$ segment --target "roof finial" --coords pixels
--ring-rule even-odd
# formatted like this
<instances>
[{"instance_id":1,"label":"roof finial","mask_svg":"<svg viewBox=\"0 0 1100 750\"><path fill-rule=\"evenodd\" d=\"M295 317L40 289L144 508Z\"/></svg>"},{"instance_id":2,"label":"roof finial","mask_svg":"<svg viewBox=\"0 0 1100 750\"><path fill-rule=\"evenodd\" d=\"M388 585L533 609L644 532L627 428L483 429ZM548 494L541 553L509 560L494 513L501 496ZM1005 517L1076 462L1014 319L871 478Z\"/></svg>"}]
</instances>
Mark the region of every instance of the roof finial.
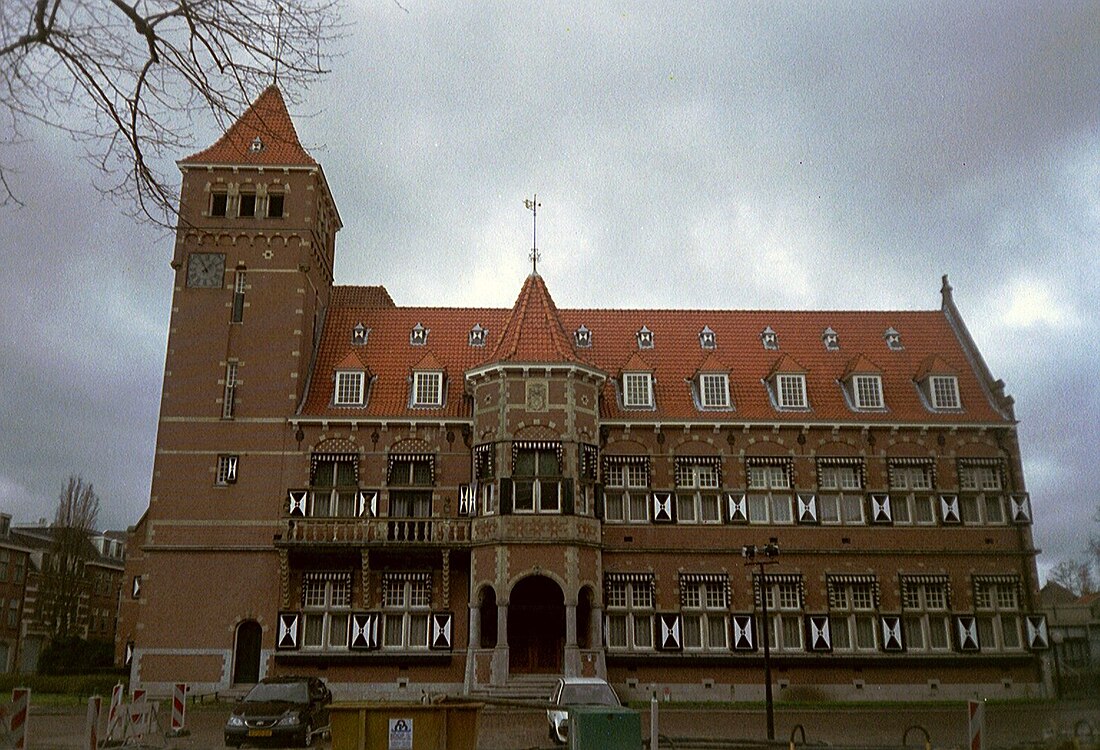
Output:
<instances>
[{"instance_id":1,"label":"roof finial","mask_svg":"<svg viewBox=\"0 0 1100 750\"><path fill-rule=\"evenodd\" d=\"M537 208L541 205L537 200L537 194L534 194L533 199L524 199L524 204L527 209L532 211L533 227L533 236L532 249L529 256L532 262L532 275L538 275L537 268L537 263L540 258L540 254L537 248Z\"/></svg>"},{"instance_id":2,"label":"roof finial","mask_svg":"<svg viewBox=\"0 0 1100 750\"><path fill-rule=\"evenodd\" d=\"M274 59L273 85L278 85L278 80L279 64L281 53L281 45L282 41L281 32L281 24L283 12L283 8L281 3L277 3L277 20Z\"/></svg>"},{"instance_id":3,"label":"roof finial","mask_svg":"<svg viewBox=\"0 0 1100 750\"><path fill-rule=\"evenodd\" d=\"M943 308L953 303L952 291L953 289L948 280L948 275L944 274L942 277L941 296L941 300Z\"/></svg>"}]
</instances>

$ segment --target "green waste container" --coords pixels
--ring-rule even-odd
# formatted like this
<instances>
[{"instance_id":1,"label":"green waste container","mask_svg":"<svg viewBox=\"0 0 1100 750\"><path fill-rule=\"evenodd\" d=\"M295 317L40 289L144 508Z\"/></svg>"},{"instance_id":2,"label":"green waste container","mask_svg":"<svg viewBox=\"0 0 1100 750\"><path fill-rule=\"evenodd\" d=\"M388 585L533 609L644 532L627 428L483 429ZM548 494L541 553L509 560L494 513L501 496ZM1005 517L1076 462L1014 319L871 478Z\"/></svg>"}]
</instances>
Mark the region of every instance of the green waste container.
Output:
<instances>
[{"instance_id":1,"label":"green waste container","mask_svg":"<svg viewBox=\"0 0 1100 750\"><path fill-rule=\"evenodd\" d=\"M623 707L595 706L583 706L569 708L568 726L569 746L572 750L638 750L642 747L640 715L638 711Z\"/></svg>"},{"instance_id":2,"label":"green waste container","mask_svg":"<svg viewBox=\"0 0 1100 750\"><path fill-rule=\"evenodd\" d=\"M337 702L330 706L332 750L475 750L477 745L479 713L484 704L472 702L445 702L434 704L374 702Z\"/></svg>"}]
</instances>

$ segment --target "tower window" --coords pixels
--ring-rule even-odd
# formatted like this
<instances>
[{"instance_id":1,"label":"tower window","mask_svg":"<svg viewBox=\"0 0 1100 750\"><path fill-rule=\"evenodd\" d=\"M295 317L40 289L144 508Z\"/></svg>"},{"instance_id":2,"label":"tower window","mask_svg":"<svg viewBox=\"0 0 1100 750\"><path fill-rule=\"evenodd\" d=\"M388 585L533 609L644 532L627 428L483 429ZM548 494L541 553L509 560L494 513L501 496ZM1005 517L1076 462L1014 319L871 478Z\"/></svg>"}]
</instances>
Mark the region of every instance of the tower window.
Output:
<instances>
[{"instance_id":1,"label":"tower window","mask_svg":"<svg viewBox=\"0 0 1100 750\"><path fill-rule=\"evenodd\" d=\"M280 193L273 193L268 195L267 214L268 218L282 218L284 214L284 207L285 201L284 194Z\"/></svg>"},{"instance_id":2,"label":"tower window","mask_svg":"<svg viewBox=\"0 0 1100 750\"><path fill-rule=\"evenodd\" d=\"M223 402L223 408L222 419L232 419L235 415L235 396L238 384L238 362L232 361L227 363L224 383Z\"/></svg>"},{"instance_id":3,"label":"tower window","mask_svg":"<svg viewBox=\"0 0 1100 750\"><path fill-rule=\"evenodd\" d=\"M233 304L232 302L231 322L235 323L239 323L243 322L243 313L245 300L246 274L244 270L238 270L235 274Z\"/></svg>"},{"instance_id":4,"label":"tower window","mask_svg":"<svg viewBox=\"0 0 1100 750\"><path fill-rule=\"evenodd\" d=\"M242 192L239 197L239 202L238 217L254 217L256 214L256 194L251 192L245 193Z\"/></svg>"},{"instance_id":5,"label":"tower window","mask_svg":"<svg viewBox=\"0 0 1100 750\"><path fill-rule=\"evenodd\" d=\"M228 195L224 192L215 192L211 194L211 205L210 214L214 217L224 217L227 215Z\"/></svg>"}]
</instances>

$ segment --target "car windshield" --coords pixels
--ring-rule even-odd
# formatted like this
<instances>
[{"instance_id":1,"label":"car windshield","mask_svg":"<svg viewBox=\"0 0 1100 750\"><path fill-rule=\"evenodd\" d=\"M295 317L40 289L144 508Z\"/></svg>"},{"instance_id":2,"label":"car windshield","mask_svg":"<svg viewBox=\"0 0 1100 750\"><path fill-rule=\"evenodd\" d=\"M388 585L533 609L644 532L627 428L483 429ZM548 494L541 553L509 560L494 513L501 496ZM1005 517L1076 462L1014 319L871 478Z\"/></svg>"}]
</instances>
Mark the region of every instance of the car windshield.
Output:
<instances>
[{"instance_id":1,"label":"car windshield","mask_svg":"<svg viewBox=\"0 0 1100 750\"><path fill-rule=\"evenodd\" d=\"M284 683L259 683L249 692L245 699L246 702L273 702L308 703L308 692L306 682L286 682Z\"/></svg>"},{"instance_id":2,"label":"car windshield","mask_svg":"<svg viewBox=\"0 0 1100 750\"><path fill-rule=\"evenodd\" d=\"M563 705L601 705L614 706L619 705L613 690L605 683L594 683L590 684L567 684L563 685L559 703Z\"/></svg>"}]
</instances>

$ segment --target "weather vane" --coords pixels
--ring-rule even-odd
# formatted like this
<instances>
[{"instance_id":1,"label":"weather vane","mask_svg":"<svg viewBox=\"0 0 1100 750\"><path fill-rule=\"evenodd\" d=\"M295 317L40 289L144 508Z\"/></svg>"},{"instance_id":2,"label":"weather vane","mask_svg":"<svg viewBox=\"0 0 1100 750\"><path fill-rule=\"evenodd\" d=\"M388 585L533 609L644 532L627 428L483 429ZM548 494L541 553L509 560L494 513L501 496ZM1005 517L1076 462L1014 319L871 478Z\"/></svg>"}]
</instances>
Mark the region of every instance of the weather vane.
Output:
<instances>
[{"instance_id":1,"label":"weather vane","mask_svg":"<svg viewBox=\"0 0 1100 750\"><path fill-rule=\"evenodd\" d=\"M540 258L540 254L537 248L537 208L541 205L537 200L537 194L535 194L532 199L524 199L524 204L527 209L532 211L533 227L533 236L532 249L529 256L532 262L532 272L537 275L537 263Z\"/></svg>"}]
</instances>

